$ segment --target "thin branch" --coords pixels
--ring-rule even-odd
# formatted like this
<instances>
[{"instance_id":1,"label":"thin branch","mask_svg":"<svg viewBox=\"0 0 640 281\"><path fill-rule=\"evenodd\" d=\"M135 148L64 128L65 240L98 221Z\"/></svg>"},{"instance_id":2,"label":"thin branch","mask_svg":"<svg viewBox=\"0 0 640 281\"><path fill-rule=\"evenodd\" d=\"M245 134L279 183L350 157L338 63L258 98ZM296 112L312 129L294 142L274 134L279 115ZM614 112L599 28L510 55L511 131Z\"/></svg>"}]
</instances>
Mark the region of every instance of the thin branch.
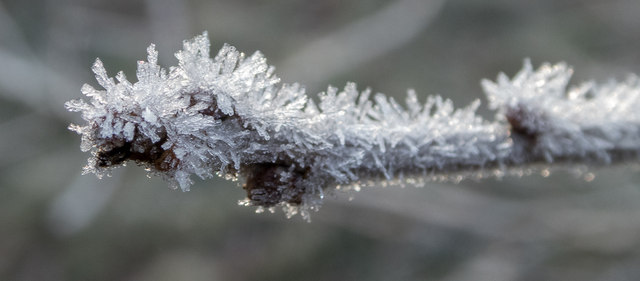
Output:
<instances>
[{"instance_id":1,"label":"thin branch","mask_svg":"<svg viewBox=\"0 0 640 281\"><path fill-rule=\"evenodd\" d=\"M483 81L483 87L496 114L495 120L488 121L476 115L479 100L462 109L454 109L451 101L435 96L420 104L415 93L409 90L405 109L393 99L378 93L370 100L370 90L358 91L355 84L350 83L341 91L331 87L319 94L320 102L317 106L298 84L281 84L259 51L248 57L226 44L213 59L209 55L209 41L205 33L184 43L184 49L175 54L180 64L166 70L157 65L157 52L152 44L148 49L148 62L138 62L137 83L130 83L121 71L114 80L108 76L99 59L92 68L103 91L85 85L82 91L91 101L76 100L66 103L68 110L81 112L87 124L69 127L82 135L82 150L93 153L84 171L101 175L131 160L162 176L174 185L188 191L192 174L208 179L216 175L233 179L242 178L247 195L246 204L264 207L282 206L289 216L299 212L306 216L320 205L325 191L344 186L356 187L375 181L442 179L459 180L467 176L500 175L511 170L558 163L593 165L640 160L640 83L637 78L600 85L591 82L566 90L572 71L566 64L544 65L535 71L527 60L523 69L512 80L502 73L495 82Z\"/></svg>"}]
</instances>

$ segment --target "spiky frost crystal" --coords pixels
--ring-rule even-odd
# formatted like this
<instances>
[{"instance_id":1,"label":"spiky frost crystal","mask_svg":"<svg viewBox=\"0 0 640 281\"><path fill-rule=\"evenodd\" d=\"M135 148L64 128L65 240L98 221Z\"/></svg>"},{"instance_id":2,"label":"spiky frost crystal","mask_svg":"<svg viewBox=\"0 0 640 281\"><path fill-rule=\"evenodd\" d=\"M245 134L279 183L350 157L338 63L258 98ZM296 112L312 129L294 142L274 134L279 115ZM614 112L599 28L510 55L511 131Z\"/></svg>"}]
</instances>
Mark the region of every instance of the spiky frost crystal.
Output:
<instances>
[{"instance_id":1,"label":"spiky frost crystal","mask_svg":"<svg viewBox=\"0 0 640 281\"><path fill-rule=\"evenodd\" d=\"M530 162L534 159L550 163L559 161L580 162L587 164L594 162L608 164L614 161L638 160L640 156L640 82L636 76L631 76L624 82L611 81L602 85L589 82L566 90L573 71L564 62L556 65L543 64L536 72L529 61L525 61L524 67L511 81L503 74L499 75L496 83L485 80L482 84L490 103L490 108L498 110L497 120L506 119L516 137L521 138L522 146L528 150L524 153L528 158L519 161Z\"/></svg>"},{"instance_id":2,"label":"spiky frost crystal","mask_svg":"<svg viewBox=\"0 0 640 281\"><path fill-rule=\"evenodd\" d=\"M319 205L325 191L339 186L364 184L373 180L382 180L460 177L464 173L484 174L488 171L499 174L509 167L525 166L539 162L559 162L608 163L615 160L638 160L640 153L640 86L637 79L600 86L590 83L564 92L572 71L563 64L553 66L545 65L535 72L527 61L523 70L512 81L502 74L496 82L482 81L492 108L498 110L496 121L488 122L475 115L478 100L466 108L455 110L450 100L430 96L422 106L413 91L409 91L405 108L392 99L378 93L371 99L369 89L360 93L352 82L341 91L331 87L319 94L320 102L317 106L298 84L281 84L262 54L257 52L248 57L226 44L213 59L209 55L210 42L205 33L184 43L184 49L176 54L179 64L166 70L158 66L155 45L148 47L148 62L138 62L137 83L130 83L122 72L110 79L99 59L92 68L103 91L85 84L81 91L90 101L74 100L65 104L69 110L81 112L86 125L71 125L71 129L82 135L82 150L93 153L84 172L100 175L131 160L166 178L174 186L189 190L192 174L207 179L215 174L229 178L242 178L247 195L245 203L262 207L283 206L290 216L300 211L305 216Z\"/></svg>"}]
</instances>

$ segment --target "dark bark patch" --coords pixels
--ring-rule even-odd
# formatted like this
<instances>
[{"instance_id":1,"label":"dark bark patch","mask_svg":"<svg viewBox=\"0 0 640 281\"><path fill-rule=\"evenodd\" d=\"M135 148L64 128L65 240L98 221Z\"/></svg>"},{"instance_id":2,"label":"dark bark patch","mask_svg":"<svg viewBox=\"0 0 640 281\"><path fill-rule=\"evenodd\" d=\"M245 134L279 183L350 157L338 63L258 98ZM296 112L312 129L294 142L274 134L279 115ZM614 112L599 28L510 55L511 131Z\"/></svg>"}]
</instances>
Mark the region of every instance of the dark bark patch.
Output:
<instances>
[{"instance_id":1,"label":"dark bark patch","mask_svg":"<svg viewBox=\"0 0 640 281\"><path fill-rule=\"evenodd\" d=\"M296 205L302 204L302 196L304 193L304 189L301 185L307 171L300 169L295 169L291 173L289 165L273 163L260 163L251 165L245 169L248 173L247 180L243 187L247 191L247 196L253 205L266 207L270 207L278 204L284 202Z\"/></svg>"},{"instance_id":2,"label":"dark bark patch","mask_svg":"<svg viewBox=\"0 0 640 281\"><path fill-rule=\"evenodd\" d=\"M165 150L161 147L166 141L166 134L163 135L160 141L153 143L150 139L140 137L140 134L136 131L133 141L125 141L121 139L107 139L102 146L108 148L99 150L97 154L97 167L104 168L122 164L123 162L131 160L137 163L152 167L161 172L166 172L177 169L179 162L173 150L173 147Z\"/></svg>"}]
</instances>

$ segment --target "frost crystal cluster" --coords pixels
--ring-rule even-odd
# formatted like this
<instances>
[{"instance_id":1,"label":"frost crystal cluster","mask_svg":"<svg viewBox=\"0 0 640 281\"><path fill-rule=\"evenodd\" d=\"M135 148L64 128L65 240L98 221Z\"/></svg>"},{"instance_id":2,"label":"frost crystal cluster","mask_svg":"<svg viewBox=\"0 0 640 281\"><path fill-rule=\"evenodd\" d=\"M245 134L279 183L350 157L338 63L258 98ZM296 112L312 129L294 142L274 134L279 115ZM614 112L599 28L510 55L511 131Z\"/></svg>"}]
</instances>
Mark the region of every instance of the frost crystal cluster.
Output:
<instances>
[{"instance_id":1,"label":"frost crystal cluster","mask_svg":"<svg viewBox=\"0 0 640 281\"><path fill-rule=\"evenodd\" d=\"M257 52L248 57L227 44L212 59L209 54L210 43L205 33L184 43L184 49L176 53L179 64L166 70L157 65L157 53L153 44L148 49L148 61L138 63L137 82L131 83L122 72L110 79L99 59L92 68L102 89L84 85L81 91L89 100L72 100L65 105L69 110L81 112L86 125L71 125L71 129L82 135L82 150L92 154L85 171L100 176L130 160L165 178L174 186L189 190L192 174L206 179L217 175L230 179L241 178L247 194L244 204L265 207L283 206L289 216L301 211L304 216L319 206L325 192L341 187L362 185L376 180L459 179L466 174L501 174L511 168L558 162L592 164L639 160L640 156L640 82L634 77L623 83L612 82L601 86L591 83L565 90L572 71L565 64L545 65L535 71L527 61L523 70L511 80L501 73L496 82L482 81L491 106L497 113L496 121L487 121L476 115L477 101L465 108L455 109L450 101L436 95L421 105L414 92L409 91L405 106L381 94L371 95L370 90L360 91L351 82L341 90L330 87L320 95L318 104L308 97L299 84L281 84L262 54Z\"/></svg>"}]
</instances>

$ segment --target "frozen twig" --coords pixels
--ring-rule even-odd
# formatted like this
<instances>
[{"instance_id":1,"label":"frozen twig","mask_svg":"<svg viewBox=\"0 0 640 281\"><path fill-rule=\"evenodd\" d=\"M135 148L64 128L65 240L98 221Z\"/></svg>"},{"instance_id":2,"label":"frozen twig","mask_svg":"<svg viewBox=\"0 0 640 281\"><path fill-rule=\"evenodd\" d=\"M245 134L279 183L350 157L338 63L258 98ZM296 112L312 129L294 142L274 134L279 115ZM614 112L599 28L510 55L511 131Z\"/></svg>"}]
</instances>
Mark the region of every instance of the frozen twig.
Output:
<instances>
[{"instance_id":1,"label":"frozen twig","mask_svg":"<svg viewBox=\"0 0 640 281\"><path fill-rule=\"evenodd\" d=\"M511 170L558 163L589 165L640 160L640 81L636 78L599 85L591 82L566 90L572 71L566 64L544 65L535 71L527 60L523 69L512 79L501 73L496 82L486 81L482 83L492 109L497 111L495 121L488 121L476 115L477 101L463 109L454 109L452 102L436 95L421 105L413 91L409 91L405 108L391 98L378 93L370 99L370 90L359 92L351 82L342 91L331 87L319 95L320 102L316 105L298 84L283 84L273 75L274 69L259 52L247 57L226 44L213 59L209 55L209 41L206 33L184 43L184 49L176 54L179 64L166 70L157 65L157 52L152 44L148 49L148 62L138 62L137 83L130 83L122 72L111 79L98 59L92 68L103 91L86 85L81 89L90 101L74 100L65 104L69 110L81 112L87 123L69 127L82 135L82 150L93 153L84 171L100 176L130 160L165 178L175 186L187 191L191 184L190 175L208 178L217 175L232 179L242 178L247 195L246 204L262 207L283 206L289 216L301 211L304 217L319 206L326 191L345 186L355 187L379 180L421 181L425 179L459 180L467 176L500 175Z\"/></svg>"}]
</instances>

